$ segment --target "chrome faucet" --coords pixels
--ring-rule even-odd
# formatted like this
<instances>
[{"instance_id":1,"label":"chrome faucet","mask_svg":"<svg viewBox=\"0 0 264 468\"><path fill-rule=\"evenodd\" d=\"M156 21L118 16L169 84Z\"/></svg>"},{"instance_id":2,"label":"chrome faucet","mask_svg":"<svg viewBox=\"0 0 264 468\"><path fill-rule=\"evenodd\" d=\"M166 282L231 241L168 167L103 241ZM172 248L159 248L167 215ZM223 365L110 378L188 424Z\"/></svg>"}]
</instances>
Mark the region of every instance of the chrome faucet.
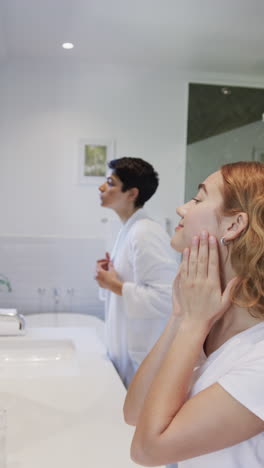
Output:
<instances>
[{"instance_id":1,"label":"chrome faucet","mask_svg":"<svg viewBox=\"0 0 264 468\"><path fill-rule=\"evenodd\" d=\"M3 285L7 287L8 292L11 292L12 290L11 284L8 278L2 274L0 274L0 285Z\"/></svg>"},{"instance_id":2,"label":"chrome faucet","mask_svg":"<svg viewBox=\"0 0 264 468\"><path fill-rule=\"evenodd\" d=\"M0 322L2 317L5 318L5 317L16 320L18 323L18 329L19 331L23 331L25 328L25 319L23 315L18 313L16 309L0 309ZM0 334L1 336L1 332Z\"/></svg>"}]
</instances>

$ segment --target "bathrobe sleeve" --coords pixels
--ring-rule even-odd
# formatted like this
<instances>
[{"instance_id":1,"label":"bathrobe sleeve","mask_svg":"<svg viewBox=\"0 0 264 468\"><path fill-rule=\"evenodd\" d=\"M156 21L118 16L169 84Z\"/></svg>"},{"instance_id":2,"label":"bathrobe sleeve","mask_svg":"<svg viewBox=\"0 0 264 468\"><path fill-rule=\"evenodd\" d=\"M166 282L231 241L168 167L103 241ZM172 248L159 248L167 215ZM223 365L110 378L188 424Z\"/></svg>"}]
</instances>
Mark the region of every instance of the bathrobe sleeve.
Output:
<instances>
[{"instance_id":1,"label":"bathrobe sleeve","mask_svg":"<svg viewBox=\"0 0 264 468\"><path fill-rule=\"evenodd\" d=\"M124 283L122 291L125 308L125 312L128 318L139 318L143 319L160 318L168 317L171 311L172 303L172 284L177 272L177 262L175 254L170 245L170 240L164 229L157 223L149 219L144 219L134 224L129 233L129 260L131 263L133 271L133 281Z\"/></svg>"}]
</instances>

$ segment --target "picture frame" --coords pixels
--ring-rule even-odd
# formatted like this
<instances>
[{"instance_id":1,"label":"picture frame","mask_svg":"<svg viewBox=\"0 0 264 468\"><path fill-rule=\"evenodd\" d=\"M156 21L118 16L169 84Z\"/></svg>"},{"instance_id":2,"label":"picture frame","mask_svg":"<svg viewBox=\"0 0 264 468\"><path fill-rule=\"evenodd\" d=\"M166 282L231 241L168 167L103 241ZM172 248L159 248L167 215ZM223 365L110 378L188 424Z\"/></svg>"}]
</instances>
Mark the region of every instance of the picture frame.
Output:
<instances>
[{"instance_id":1,"label":"picture frame","mask_svg":"<svg viewBox=\"0 0 264 468\"><path fill-rule=\"evenodd\" d=\"M78 146L78 184L83 185L98 184L106 177L108 168L107 165L108 161L114 158L114 141L104 138L80 138Z\"/></svg>"},{"instance_id":2,"label":"picture frame","mask_svg":"<svg viewBox=\"0 0 264 468\"><path fill-rule=\"evenodd\" d=\"M252 156L253 161L258 161L264 163L264 147L253 147Z\"/></svg>"}]
</instances>

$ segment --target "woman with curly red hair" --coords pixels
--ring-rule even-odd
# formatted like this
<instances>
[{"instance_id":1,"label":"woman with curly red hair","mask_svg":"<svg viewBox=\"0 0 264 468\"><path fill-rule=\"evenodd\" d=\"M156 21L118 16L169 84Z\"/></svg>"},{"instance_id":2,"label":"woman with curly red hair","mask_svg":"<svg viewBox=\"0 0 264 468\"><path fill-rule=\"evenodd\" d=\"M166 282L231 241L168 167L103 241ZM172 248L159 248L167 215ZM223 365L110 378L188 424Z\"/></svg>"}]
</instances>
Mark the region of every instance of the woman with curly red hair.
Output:
<instances>
[{"instance_id":1,"label":"woman with curly red hair","mask_svg":"<svg viewBox=\"0 0 264 468\"><path fill-rule=\"evenodd\" d=\"M171 242L172 247L183 254L182 264L173 286L173 311L163 334L139 368L129 388L124 407L125 420L136 427L131 449L132 458L141 465L154 466L179 462L179 468L263 468L264 464L264 256L264 164L259 162L239 162L225 165L199 185L199 190L195 198L176 210L181 218Z\"/></svg>"}]
</instances>

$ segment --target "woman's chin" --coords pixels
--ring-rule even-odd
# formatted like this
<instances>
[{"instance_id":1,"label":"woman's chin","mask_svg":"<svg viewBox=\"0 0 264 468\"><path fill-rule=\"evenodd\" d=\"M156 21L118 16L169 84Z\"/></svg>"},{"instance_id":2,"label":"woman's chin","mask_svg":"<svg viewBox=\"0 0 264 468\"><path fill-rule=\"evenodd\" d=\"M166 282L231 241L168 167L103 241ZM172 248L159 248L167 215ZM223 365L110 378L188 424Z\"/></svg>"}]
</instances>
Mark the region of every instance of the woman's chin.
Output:
<instances>
[{"instance_id":1,"label":"woman's chin","mask_svg":"<svg viewBox=\"0 0 264 468\"><path fill-rule=\"evenodd\" d=\"M173 249L180 253L182 253L184 249L184 247L182 247L175 237L174 235L171 239L170 244Z\"/></svg>"}]
</instances>

